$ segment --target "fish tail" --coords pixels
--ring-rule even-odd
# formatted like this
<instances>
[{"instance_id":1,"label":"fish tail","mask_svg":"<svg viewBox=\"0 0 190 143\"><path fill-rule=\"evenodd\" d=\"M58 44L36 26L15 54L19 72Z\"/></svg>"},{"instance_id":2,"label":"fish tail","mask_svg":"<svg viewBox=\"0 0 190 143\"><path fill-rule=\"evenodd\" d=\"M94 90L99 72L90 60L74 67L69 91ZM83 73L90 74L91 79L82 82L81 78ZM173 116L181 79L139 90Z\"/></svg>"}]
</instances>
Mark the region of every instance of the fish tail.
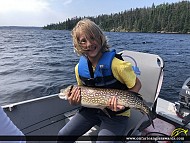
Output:
<instances>
[{"instance_id":1,"label":"fish tail","mask_svg":"<svg viewBox=\"0 0 190 143\"><path fill-rule=\"evenodd\" d=\"M155 129L155 128L153 120L154 118L155 120L156 114L152 111L151 110L149 107L149 113L147 115L151 124L152 124L153 128Z\"/></svg>"}]
</instances>

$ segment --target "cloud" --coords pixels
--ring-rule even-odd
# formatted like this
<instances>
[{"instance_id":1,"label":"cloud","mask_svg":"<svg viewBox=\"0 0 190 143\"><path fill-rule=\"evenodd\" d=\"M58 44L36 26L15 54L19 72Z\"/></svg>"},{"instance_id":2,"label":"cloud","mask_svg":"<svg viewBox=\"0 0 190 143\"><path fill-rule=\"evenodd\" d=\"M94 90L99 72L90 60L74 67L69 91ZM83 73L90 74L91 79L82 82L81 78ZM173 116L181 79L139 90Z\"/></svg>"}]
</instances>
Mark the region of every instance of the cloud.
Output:
<instances>
[{"instance_id":1,"label":"cloud","mask_svg":"<svg viewBox=\"0 0 190 143\"><path fill-rule=\"evenodd\" d=\"M73 2L71 1L73 0L64 0L63 5L67 5Z\"/></svg>"},{"instance_id":2,"label":"cloud","mask_svg":"<svg viewBox=\"0 0 190 143\"><path fill-rule=\"evenodd\" d=\"M1 0L0 3L0 13L4 13L19 12L35 12L35 13L49 8L49 3L48 5L47 1L43 0Z\"/></svg>"},{"instance_id":3,"label":"cloud","mask_svg":"<svg viewBox=\"0 0 190 143\"><path fill-rule=\"evenodd\" d=\"M54 9L52 9L52 4L53 4L51 0L0 0L0 26L13 26L11 25L18 26L43 26L47 24L52 23L59 21L59 20L62 15L60 17L60 14Z\"/></svg>"}]
</instances>

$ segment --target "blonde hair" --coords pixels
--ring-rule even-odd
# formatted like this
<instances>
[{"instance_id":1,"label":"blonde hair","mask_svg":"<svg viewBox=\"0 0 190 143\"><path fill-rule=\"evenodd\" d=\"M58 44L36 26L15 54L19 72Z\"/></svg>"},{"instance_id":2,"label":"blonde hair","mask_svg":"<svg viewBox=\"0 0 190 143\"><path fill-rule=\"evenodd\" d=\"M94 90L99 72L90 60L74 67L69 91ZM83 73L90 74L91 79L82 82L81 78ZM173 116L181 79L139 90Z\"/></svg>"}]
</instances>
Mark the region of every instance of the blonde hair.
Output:
<instances>
[{"instance_id":1,"label":"blonde hair","mask_svg":"<svg viewBox=\"0 0 190 143\"><path fill-rule=\"evenodd\" d=\"M86 37L90 37L92 35L98 43L99 44L102 46L102 52L109 51L109 47L108 45L106 36L103 33L103 32L98 25L97 25L92 21L88 19L85 18L85 19L80 20L73 29L71 33L72 39L73 37L73 42L75 50L76 51L78 55L83 55L84 53L84 52L81 47L79 43L79 37L81 34L82 33L86 35Z\"/></svg>"}]
</instances>

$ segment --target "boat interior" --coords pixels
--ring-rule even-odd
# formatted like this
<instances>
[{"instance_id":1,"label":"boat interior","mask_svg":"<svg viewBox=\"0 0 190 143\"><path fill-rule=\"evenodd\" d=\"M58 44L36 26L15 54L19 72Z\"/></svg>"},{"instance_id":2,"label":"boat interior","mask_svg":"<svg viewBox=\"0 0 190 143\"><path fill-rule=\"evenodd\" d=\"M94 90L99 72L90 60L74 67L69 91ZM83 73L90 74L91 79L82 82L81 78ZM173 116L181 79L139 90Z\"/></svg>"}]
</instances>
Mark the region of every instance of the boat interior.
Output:
<instances>
[{"instance_id":1,"label":"boat interior","mask_svg":"<svg viewBox=\"0 0 190 143\"><path fill-rule=\"evenodd\" d=\"M58 97L58 94L50 95L51 96L42 97L17 103L7 105L3 107L7 114L10 118L21 131L27 136L31 136L35 135L40 136L56 136L61 128L67 123L78 110L81 106L73 106L68 103L68 101L63 100ZM158 55L139 52L129 51L126 50L121 52L123 59L132 63L135 72L137 76L141 81L142 87L139 93L143 96L143 98L151 109L154 114L155 112L155 119L159 117L158 115L157 108L158 99L160 91L162 84L164 73L164 61ZM126 126L126 136L132 136L137 135L141 136L144 130L148 128L152 128L151 124L146 115L143 114L137 110L131 110L131 115L129 119L128 126ZM88 136L95 135L98 131L98 126L95 126L84 135ZM42 141L34 141L37 142L44 142ZM55 141L48 141L51 142L57 142ZM79 140L75 142L80 142Z\"/></svg>"}]
</instances>

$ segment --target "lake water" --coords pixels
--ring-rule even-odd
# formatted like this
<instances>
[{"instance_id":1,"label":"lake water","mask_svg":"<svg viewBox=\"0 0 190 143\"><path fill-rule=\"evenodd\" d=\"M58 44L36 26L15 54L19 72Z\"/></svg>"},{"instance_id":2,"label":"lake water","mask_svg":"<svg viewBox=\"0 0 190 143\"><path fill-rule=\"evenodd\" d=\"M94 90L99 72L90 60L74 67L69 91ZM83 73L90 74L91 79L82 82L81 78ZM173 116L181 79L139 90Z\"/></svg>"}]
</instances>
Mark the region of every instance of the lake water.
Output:
<instances>
[{"instance_id":1,"label":"lake water","mask_svg":"<svg viewBox=\"0 0 190 143\"><path fill-rule=\"evenodd\" d=\"M44 30L40 28L9 27L1 27L0 30L0 105L5 105L7 104L44 96L58 93L60 89L70 84L75 84L74 68L78 61L79 57L73 52L73 48L70 31L52 30ZM184 82L190 75L190 67L189 63L190 59L190 34L169 34L147 33L131 33L109 32L105 32L109 40L109 45L118 52L125 50L137 51L156 54L163 58L165 65L165 70L163 85L159 96L172 102L177 101L179 92Z\"/></svg>"}]
</instances>

